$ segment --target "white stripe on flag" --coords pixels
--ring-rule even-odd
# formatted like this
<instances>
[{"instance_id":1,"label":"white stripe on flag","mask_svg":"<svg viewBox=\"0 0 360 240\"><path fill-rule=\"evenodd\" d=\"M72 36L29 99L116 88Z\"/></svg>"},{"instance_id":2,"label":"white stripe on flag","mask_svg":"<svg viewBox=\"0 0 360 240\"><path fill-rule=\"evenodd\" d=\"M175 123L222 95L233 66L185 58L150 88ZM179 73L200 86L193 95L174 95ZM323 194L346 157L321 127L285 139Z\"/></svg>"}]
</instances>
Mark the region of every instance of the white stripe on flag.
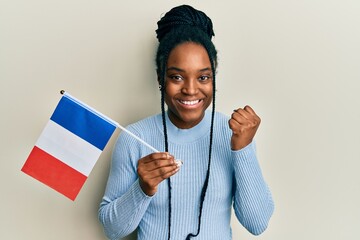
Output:
<instances>
[{"instance_id":1,"label":"white stripe on flag","mask_svg":"<svg viewBox=\"0 0 360 240\"><path fill-rule=\"evenodd\" d=\"M97 148L89 143L56 123L50 120L45 127L38 140L35 145L40 148L44 151L58 159L69 166L80 172L86 176L88 176L93 168L100 155L103 152Z\"/></svg>"}]
</instances>

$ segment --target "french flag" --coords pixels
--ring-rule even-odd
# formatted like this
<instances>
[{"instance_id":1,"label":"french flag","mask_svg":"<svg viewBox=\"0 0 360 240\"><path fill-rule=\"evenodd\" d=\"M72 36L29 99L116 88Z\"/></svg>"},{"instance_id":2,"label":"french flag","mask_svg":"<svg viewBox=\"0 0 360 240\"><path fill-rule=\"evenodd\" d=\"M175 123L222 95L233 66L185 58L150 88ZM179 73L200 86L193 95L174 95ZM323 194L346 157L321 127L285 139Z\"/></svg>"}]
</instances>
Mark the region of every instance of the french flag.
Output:
<instances>
[{"instance_id":1,"label":"french flag","mask_svg":"<svg viewBox=\"0 0 360 240\"><path fill-rule=\"evenodd\" d=\"M118 125L118 124L65 92L58 104L55 110L40 136L21 170L25 173L45 184L74 201L102 152Z\"/></svg>"}]
</instances>

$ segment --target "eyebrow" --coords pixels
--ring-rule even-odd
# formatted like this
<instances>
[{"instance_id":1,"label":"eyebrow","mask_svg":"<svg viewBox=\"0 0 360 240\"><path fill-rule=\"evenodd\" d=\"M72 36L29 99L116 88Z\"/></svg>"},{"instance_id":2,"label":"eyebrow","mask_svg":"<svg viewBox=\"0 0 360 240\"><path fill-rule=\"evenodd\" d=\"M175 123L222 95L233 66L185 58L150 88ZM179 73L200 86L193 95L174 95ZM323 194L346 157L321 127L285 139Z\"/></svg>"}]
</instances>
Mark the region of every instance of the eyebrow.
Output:
<instances>
[{"instance_id":1,"label":"eyebrow","mask_svg":"<svg viewBox=\"0 0 360 240\"><path fill-rule=\"evenodd\" d=\"M181 72L185 72L185 70L175 67L171 67L167 68L167 71L173 70Z\"/></svg>"},{"instance_id":2,"label":"eyebrow","mask_svg":"<svg viewBox=\"0 0 360 240\"><path fill-rule=\"evenodd\" d=\"M167 71L173 70L181 72L185 72L186 71L182 69L177 67L170 67L166 69L168 70ZM211 68L207 67L206 68L200 69L199 72L210 71L211 71Z\"/></svg>"}]
</instances>

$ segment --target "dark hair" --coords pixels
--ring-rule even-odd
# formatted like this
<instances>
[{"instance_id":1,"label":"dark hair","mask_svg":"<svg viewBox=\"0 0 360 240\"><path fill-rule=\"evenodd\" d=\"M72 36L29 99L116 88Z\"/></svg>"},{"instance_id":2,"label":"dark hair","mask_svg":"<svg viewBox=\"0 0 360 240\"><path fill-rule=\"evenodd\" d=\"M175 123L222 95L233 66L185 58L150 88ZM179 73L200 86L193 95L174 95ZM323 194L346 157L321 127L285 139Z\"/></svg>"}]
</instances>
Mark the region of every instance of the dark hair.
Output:
<instances>
[{"instance_id":1,"label":"dark hair","mask_svg":"<svg viewBox=\"0 0 360 240\"><path fill-rule=\"evenodd\" d=\"M197 236L200 232L201 220L203 205L209 181L213 135L213 131L215 108L215 91L216 87L215 82L215 76L217 64L217 52L214 45L211 40L212 36L214 36L212 21L206 14L187 5L182 5L172 9L168 12L157 22L158 28L156 31L159 42L159 45L156 56L156 63L159 82L161 89L161 108L164 133L165 151L168 152L168 140L165 116L165 81L167 63L170 52L177 46L183 43L192 42L203 46L207 51L211 65L213 76L213 97L209 147L208 164L205 181L202 188L198 221L197 234L189 233L186 239ZM170 239L171 227L171 181L169 177L168 181L169 195L169 220L168 239Z\"/></svg>"}]
</instances>

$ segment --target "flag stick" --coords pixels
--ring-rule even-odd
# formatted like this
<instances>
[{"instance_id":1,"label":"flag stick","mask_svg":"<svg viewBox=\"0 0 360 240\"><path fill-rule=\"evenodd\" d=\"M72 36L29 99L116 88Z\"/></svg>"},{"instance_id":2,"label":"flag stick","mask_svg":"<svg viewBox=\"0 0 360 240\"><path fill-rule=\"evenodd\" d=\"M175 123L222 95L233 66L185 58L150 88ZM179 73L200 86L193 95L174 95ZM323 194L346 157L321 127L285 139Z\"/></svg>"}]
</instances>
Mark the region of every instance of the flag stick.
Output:
<instances>
[{"instance_id":1,"label":"flag stick","mask_svg":"<svg viewBox=\"0 0 360 240\"><path fill-rule=\"evenodd\" d=\"M117 127L118 127L140 142L155 152L160 152L160 151L156 149L147 143L131 132L129 131L118 123L117 122ZM178 164L178 168L179 167L183 165L183 161L178 159L176 161L175 159L177 166Z\"/></svg>"},{"instance_id":2,"label":"flag stick","mask_svg":"<svg viewBox=\"0 0 360 240\"><path fill-rule=\"evenodd\" d=\"M133 137L140 142L155 152L161 152L150 145L134 134L122 126L118 123L117 122L117 127L118 127L122 130L129 134L129 135ZM178 159L176 161L175 159L177 166L178 164L178 168L179 167L183 165L183 161Z\"/></svg>"},{"instance_id":3,"label":"flag stick","mask_svg":"<svg viewBox=\"0 0 360 240\"><path fill-rule=\"evenodd\" d=\"M118 127L130 135L143 144L155 152L160 152L160 151L156 149L147 143L131 132L122 126L118 123L117 122L117 127Z\"/></svg>"}]
</instances>

